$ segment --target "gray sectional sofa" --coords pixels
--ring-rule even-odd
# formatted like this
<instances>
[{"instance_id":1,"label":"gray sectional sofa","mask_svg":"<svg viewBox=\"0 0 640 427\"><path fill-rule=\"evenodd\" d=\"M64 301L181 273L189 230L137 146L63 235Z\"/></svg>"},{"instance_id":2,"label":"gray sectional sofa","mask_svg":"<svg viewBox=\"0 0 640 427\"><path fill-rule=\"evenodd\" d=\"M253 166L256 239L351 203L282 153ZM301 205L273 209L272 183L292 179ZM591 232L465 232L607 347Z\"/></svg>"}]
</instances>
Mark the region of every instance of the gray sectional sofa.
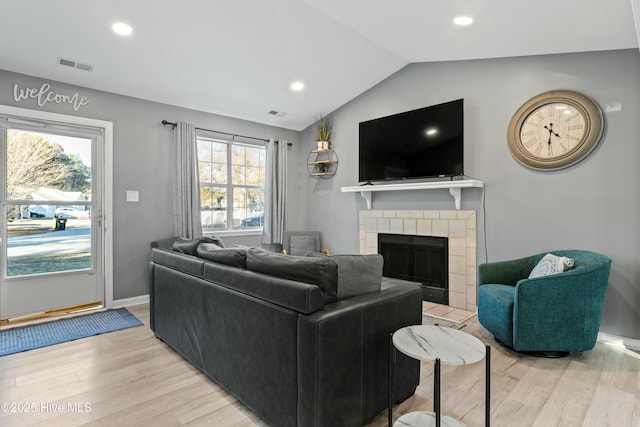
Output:
<instances>
[{"instance_id":1,"label":"gray sectional sofa","mask_svg":"<svg viewBox=\"0 0 640 427\"><path fill-rule=\"evenodd\" d=\"M222 248L220 242L192 241L170 239L152 244L150 275L150 325L155 335L273 426L360 426L385 409L388 401L388 352L389 334L404 326L421 323L422 293L418 286L399 286L383 289L370 287L382 262L376 256L294 257L246 247ZM393 400L398 402L412 396L419 381L419 362L396 352L396 363ZM353 276L365 282L359 295Z\"/></svg>"}]
</instances>

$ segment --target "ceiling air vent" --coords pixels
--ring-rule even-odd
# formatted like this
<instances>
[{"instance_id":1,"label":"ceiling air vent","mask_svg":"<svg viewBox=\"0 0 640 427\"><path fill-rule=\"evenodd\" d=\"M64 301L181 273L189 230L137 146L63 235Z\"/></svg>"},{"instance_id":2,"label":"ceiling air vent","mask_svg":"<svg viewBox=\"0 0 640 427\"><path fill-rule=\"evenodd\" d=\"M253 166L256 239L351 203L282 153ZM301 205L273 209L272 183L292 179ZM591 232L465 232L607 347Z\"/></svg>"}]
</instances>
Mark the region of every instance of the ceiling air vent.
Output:
<instances>
[{"instance_id":1,"label":"ceiling air vent","mask_svg":"<svg viewBox=\"0 0 640 427\"><path fill-rule=\"evenodd\" d=\"M279 112L275 110L271 110L267 113L278 117L282 117L286 116L287 113L285 112Z\"/></svg>"},{"instance_id":2,"label":"ceiling air vent","mask_svg":"<svg viewBox=\"0 0 640 427\"><path fill-rule=\"evenodd\" d=\"M93 71L94 66L92 65L83 63L69 59L58 57L57 62L60 65L73 68L90 72Z\"/></svg>"}]
</instances>

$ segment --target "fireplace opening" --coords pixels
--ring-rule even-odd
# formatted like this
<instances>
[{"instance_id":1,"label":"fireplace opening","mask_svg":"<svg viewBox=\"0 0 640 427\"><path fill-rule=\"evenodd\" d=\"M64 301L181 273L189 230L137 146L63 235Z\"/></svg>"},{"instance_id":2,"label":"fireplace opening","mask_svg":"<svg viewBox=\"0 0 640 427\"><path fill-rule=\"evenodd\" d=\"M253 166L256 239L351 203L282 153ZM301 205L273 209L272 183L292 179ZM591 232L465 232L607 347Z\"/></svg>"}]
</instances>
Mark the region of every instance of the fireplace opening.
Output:
<instances>
[{"instance_id":1,"label":"fireplace opening","mask_svg":"<svg viewBox=\"0 0 640 427\"><path fill-rule=\"evenodd\" d=\"M384 258L383 276L420 283L422 286L423 300L441 304L449 305L448 290L448 239L444 237L422 236L378 233L378 251Z\"/></svg>"}]
</instances>

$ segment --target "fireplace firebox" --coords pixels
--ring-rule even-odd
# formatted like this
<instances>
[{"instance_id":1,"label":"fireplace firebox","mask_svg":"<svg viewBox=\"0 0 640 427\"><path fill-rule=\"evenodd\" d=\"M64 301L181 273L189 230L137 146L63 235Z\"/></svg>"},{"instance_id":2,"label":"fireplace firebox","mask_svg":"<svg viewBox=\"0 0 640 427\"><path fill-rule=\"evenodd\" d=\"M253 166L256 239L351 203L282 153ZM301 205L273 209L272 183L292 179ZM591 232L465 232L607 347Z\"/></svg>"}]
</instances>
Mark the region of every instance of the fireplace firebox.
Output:
<instances>
[{"instance_id":1,"label":"fireplace firebox","mask_svg":"<svg viewBox=\"0 0 640 427\"><path fill-rule=\"evenodd\" d=\"M378 251L384 258L383 276L421 283L422 288L423 300L448 305L448 241L447 237L422 236L378 233Z\"/></svg>"}]
</instances>

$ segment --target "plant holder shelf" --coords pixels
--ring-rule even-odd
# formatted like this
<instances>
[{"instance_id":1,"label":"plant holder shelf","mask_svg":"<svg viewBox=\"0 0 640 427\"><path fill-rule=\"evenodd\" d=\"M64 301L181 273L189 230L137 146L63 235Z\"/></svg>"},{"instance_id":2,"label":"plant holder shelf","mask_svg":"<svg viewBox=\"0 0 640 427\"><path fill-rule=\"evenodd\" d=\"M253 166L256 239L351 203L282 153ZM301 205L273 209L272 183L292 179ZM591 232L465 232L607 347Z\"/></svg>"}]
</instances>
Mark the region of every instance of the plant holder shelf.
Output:
<instances>
[{"instance_id":1,"label":"plant holder shelf","mask_svg":"<svg viewBox=\"0 0 640 427\"><path fill-rule=\"evenodd\" d=\"M328 179L336 173L338 165L338 160L337 155L333 149L312 149L308 156L307 163L309 175L314 178Z\"/></svg>"}]
</instances>

